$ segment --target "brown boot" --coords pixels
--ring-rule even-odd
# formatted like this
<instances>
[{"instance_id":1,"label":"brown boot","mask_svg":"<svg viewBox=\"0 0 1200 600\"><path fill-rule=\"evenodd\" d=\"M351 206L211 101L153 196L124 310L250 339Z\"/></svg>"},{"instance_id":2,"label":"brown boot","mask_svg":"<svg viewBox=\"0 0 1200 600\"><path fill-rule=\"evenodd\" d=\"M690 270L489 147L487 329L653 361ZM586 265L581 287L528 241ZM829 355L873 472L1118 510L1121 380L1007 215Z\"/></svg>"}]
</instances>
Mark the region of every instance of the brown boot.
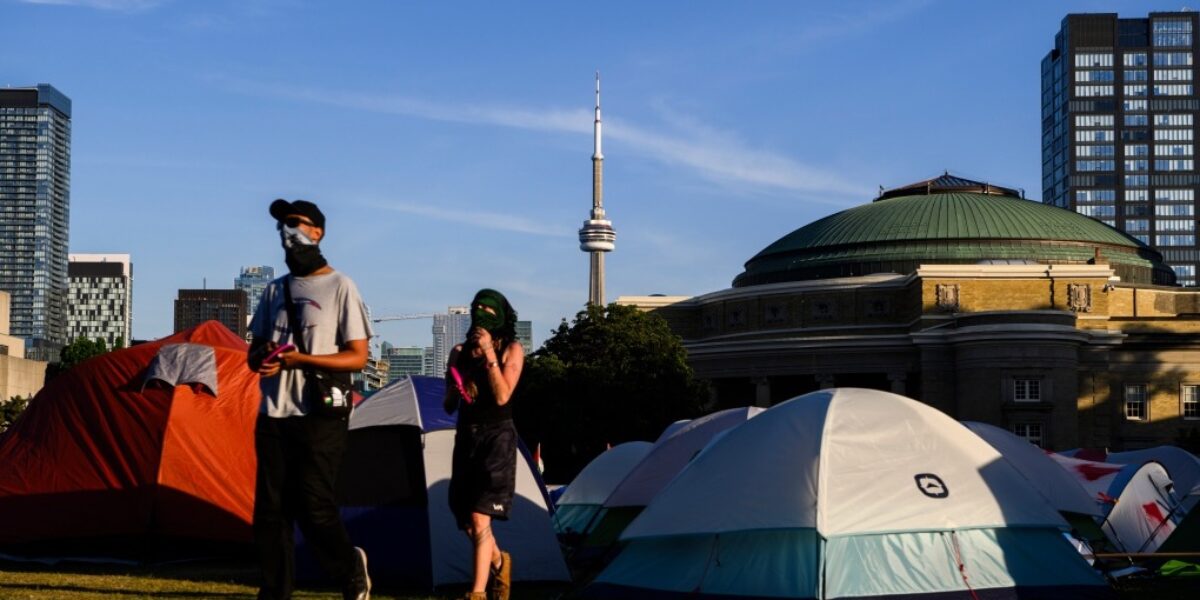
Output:
<instances>
[{"instance_id":1,"label":"brown boot","mask_svg":"<svg viewBox=\"0 0 1200 600\"><path fill-rule=\"evenodd\" d=\"M491 579L489 588L491 600L509 600L511 591L512 569L512 559L509 553L501 551L501 562L499 566L492 566L491 571Z\"/></svg>"}]
</instances>

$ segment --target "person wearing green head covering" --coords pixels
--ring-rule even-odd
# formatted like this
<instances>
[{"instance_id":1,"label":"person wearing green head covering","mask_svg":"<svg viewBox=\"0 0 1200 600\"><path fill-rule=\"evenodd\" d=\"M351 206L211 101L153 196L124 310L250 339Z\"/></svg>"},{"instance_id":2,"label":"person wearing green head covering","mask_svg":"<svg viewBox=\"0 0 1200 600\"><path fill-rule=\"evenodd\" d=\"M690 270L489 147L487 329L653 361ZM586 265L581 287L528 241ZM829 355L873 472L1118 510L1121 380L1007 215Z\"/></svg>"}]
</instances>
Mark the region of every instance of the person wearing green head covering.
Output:
<instances>
[{"instance_id":1,"label":"person wearing green head covering","mask_svg":"<svg viewBox=\"0 0 1200 600\"><path fill-rule=\"evenodd\" d=\"M477 293L471 303L471 326L466 339L452 350L447 363L445 407L448 413L459 412L452 463L452 475L449 488L449 503L459 525L474 543L472 590L463 597L468 600L508 599L511 586L511 555L500 550L491 528L492 519L507 520L514 494L517 453L517 434L512 419L512 394L520 378L524 360L524 348L515 338L516 312L501 292L485 288Z\"/></svg>"}]
</instances>

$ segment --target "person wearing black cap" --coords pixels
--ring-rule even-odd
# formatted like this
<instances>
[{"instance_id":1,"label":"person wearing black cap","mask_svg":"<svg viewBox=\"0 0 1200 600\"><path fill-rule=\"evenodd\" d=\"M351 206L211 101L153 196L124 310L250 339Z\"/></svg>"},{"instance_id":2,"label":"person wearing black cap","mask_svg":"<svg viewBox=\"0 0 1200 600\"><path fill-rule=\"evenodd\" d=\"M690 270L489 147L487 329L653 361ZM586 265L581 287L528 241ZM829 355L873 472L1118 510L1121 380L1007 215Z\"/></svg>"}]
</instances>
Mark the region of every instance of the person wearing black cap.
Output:
<instances>
[{"instance_id":1,"label":"person wearing black cap","mask_svg":"<svg viewBox=\"0 0 1200 600\"><path fill-rule=\"evenodd\" d=\"M258 596L260 600L289 599L294 585L293 522L297 523L325 571L343 586L343 597L348 600L369 600L371 585L364 551L352 545L335 502L334 487L347 440L350 405L349 373L361 371L367 360L370 325L365 306L352 279L328 266L319 246L325 234L325 217L316 204L302 200L275 200L268 211L276 221L289 274L268 284L251 323L252 341L248 357L249 367L260 375L261 404L255 432L257 471L253 529L263 580Z\"/></svg>"},{"instance_id":2,"label":"person wearing black cap","mask_svg":"<svg viewBox=\"0 0 1200 600\"><path fill-rule=\"evenodd\" d=\"M491 530L492 519L507 520L514 494L518 446L511 399L523 369L524 349L515 337L516 312L504 296L495 290L483 289L476 294L471 304L471 325L466 340L453 349L448 359L447 392L444 402L447 412L459 411L452 461L452 474L448 492L450 507L460 526L473 541L473 585L465 600L486 600L489 586L492 600L508 600L511 587L512 559L508 552L501 551Z\"/></svg>"}]
</instances>

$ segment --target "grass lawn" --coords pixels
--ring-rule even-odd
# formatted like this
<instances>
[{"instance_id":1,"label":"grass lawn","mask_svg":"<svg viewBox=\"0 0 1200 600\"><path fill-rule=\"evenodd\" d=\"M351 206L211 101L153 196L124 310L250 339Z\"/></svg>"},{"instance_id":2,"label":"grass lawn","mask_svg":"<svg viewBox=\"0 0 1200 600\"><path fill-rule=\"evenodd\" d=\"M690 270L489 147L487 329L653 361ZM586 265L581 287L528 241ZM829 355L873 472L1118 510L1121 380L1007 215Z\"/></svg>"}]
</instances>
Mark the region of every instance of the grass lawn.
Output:
<instances>
[{"instance_id":1,"label":"grass lawn","mask_svg":"<svg viewBox=\"0 0 1200 600\"><path fill-rule=\"evenodd\" d=\"M256 571L249 565L213 564L190 564L148 567L80 564L60 565L51 567L37 564L0 562L0 600L109 600L143 598L164 599L191 599L254 600L256 596ZM444 594L406 593L402 590L375 589L371 595L374 600L439 600L458 597L463 590L449 591ZM566 590L561 587L533 587L525 590L519 583L511 596L516 600L550 600L562 596ZM316 590L301 588L294 597L300 599L340 600L341 596L335 589Z\"/></svg>"},{"instance_id":2,"label":"grass lawn","mask_svg":"<svg viewBox=\"0 0 1200 600\"><path fill-rule=\"evenodd\" d=\"M253 600L256 594L254 569L247 565L213 564L201 565L197 564L148 567L128 567L76 564L53 567L20 563L0 563L0 599L39 600L100 600L141 598L164 599L198 599ZM1119 591L1121 600L1195 600L1200 597L1200 579L1157 579L1123 583ZM572 590L560 587L531 587L518 584L513 593L514 600L549 600L573 597ZM379 600L438 600L458 597L463 590L442 594L410 593L394 590L376 589L371 596ZM294 596L300 599L341 599L337 591L303 589Z\"/></svg>"}]
</instances>

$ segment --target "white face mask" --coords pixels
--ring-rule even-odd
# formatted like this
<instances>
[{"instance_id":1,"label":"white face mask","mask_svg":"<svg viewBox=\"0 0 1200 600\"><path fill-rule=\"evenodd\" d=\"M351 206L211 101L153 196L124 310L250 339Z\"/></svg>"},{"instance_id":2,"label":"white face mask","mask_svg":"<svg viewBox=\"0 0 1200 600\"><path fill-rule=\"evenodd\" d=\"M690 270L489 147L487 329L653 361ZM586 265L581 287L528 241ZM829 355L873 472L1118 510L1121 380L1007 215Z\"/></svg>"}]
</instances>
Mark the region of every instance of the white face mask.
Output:
<instances>
[{"instance_id":1,"label":"white face mask","mask_svg":"<svg viewBox=\"0 0 1200 600\"><path fill-rule=\"evenodd\" d=\"M285 249L291 249L297 246L307 246L316 245L316 242L307 236L302 230L284 225L279 229L282 244Z\"/></svg>"}]
</instances>

